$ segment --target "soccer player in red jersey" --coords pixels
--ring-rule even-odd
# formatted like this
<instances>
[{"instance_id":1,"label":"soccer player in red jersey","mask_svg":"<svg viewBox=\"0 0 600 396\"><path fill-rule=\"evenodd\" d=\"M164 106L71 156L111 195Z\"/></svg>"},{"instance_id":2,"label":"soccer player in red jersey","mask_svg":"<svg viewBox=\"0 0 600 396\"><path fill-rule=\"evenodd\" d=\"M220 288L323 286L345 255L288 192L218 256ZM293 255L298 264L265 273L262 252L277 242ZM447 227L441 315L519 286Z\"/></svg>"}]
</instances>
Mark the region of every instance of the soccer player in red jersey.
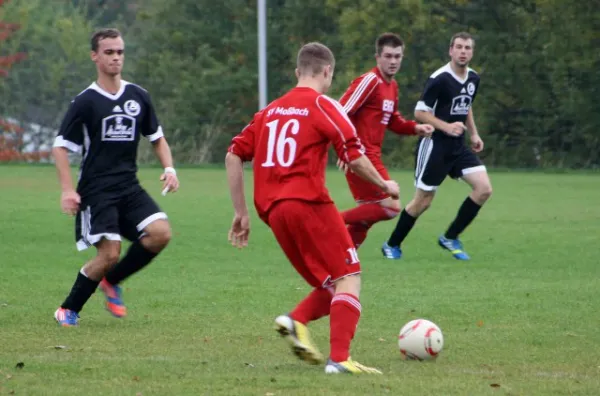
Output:
<instances>
[{"instance_id":1,"label":"soccer player in red jersey","mask_svg":"<svg viewBox=\"0 0 600 396\"><path fill-rule=\"evenodd\" d=\"M399 135L411 135L430 136L434 129L431 125L425 124L420 125L415 122L404 119L397 109L398 103L398 85L393 76L400 70L404 52L404 42L398 35L391 33L384 33L377 38L375 56L377 65L368 72L353 80L340 100L346 112L356 128L358 136L366 149L366 154L384 180L391 179L381 159L381 152L385 131L388 129ZM391 219L397 216L401 208L399 199L391 196L346 168L342 160L337 163L344 169L349 187L358 206L341 213L357 249L366 238L368 230L377 222Z\"/></svg>"},{"instance_id":2,"label":"soccer player in red jersey","mask_svg":"<svg viewBox=\"0 0 600 396\"><path fill-rule=\"evenodd\" d=\"M361 270L358 255L342 219L325 186L325 174L328 148L331 142L337 154L355 174L371 183L384 194L398 199L399 188L396 182L384 179L364 154L364 149L352 123L339 103L325 95L331 84L336 60L329 48L319 43L309 43L302 47L297 56L297 86L256 114L251 122L240 134L233 138L226 157L227 175L235 214L228 238L235 247L247 247L250 230L248 212L244 193L243 162L253 160L254 204L260 218L269 226L282 249L296 270L314 289L292 312L275 318L276 330L290 342L295 355L310 363L319 364L325 360L311 341L306 324L330 314L330 355L325 367L325 373L382 373L378 370L362 365L351 359L349 352L361 312L360 298Z\"/></svg>"}]
</instances>

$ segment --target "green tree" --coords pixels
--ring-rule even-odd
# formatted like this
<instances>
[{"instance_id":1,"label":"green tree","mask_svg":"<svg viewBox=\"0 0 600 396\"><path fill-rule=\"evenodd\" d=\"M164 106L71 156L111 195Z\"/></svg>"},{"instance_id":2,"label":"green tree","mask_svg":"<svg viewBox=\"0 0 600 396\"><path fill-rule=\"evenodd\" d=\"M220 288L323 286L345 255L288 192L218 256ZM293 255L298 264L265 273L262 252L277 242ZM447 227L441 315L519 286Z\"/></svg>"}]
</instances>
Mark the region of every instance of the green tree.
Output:
<instances>
[{"instance_id":1,"label":"green tree","mask_svg":"<svg viewBox=\"0 0 600 396\"><path fill-rule=\"evenodd\" d=\"M134 73L137 82L147 88L152 96L167 134L173 143L172 148L178 161L195 163L211 161L221 161L225 148L233 134L242 129L258 106L257 96L256 17L254 10L234 0L216 2L205 0L185 0L178 2L177 7L159 0L150 0L138 17L131 33L139 45L135 55Z\"/></svg>"},{"instance_id":2,"label":"green tree","mask_svg":"<svg viewBox=\"0 0 600 396\"><path fill-rule=\"evenodd\" d=\"M21 28L10 41L11 51L20 51L28 53L28 58L21 63L21 67L13 69L0 88L1 97L11 99L0 102L0 113L17 120L31 140L22 143L38 147L46 145L50 142L71 99L93 81L93 65L89 58L89 42L80 38L89 36L91 29L89 23L78 10L68 3L58 5L42 0L30 0L26 2L9 3L5 8L6 17L19 22Z\"/></svg>"},{"instance_id":3,"label":"green tree","mask_svg":"<svg viewBox=\"0 0 600 396\"><path fill-rule=\"evenodd\" d=\"M22 145L22 136L23 130L19 126L12 122L0 118L0 161L16 160L21 158L18 148ZM25 52L17 52L6 55L0 55L0 77L6 77L12 65L26 58ZM20 25L14 23L10 23L2 21L3 13L2 7L5 3L5 0L0 0L0 43L6 41L16 31L20 29Z\"/></svg>"}]
</instances>

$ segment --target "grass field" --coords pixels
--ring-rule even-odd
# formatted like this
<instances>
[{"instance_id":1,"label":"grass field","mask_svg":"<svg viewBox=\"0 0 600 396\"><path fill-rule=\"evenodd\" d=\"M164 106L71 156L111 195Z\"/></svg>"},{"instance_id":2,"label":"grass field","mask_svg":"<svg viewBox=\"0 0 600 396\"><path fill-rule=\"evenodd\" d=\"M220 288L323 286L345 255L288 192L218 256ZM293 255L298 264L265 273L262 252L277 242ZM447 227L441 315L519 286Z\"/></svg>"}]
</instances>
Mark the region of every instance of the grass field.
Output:
<instances>
[{"instance_id":1,"label":"grass field","mask_svg":"<svg viewBox=\"0 0 600 396\"><path fill-rule=\"evenodd\" d=\"M76 252L73 239L73 220L60 213L58 184L52 167L0 166L0 394L24 395L400 395L596 395L600 393L600 359L599 304L600 176L592 174L491 173L495 194L462 239L473 261L457 263L436 245L436 237L444 231L469 189L464 184L446 180L429 212L422 217L404 245L405 257L400 261L385 261L378 250L395 222L376 224L359 252L363 269L362 316L351 353L358 361L383 369L384 376L325 376L322 367L307 366L296 359L272 329L272 319L290 310L309 290L284 257L267 227L254 216L250 248L241 252L230 247L225 239L232 215L223 169L180 169L181 192L162 198L157 169L142 169L139 177L170 217L175 235L169 248L151 266L125 283L125 299L131 315L120 321L103 310L101 293L96 293L82 312L80 328L58 328L51 315L69 290L79 268L94 251ZM402 362L397 347L397 334L403 323L422 316L439 324L445 336L445 348L436 363ZM328 176L329 189L341 209L353 205L342 175L332 170ZM328 319L311 324L313 337L324 353L328 353ZM402 185L405 204L412 195L411 175L407 172L392 173Z\"/></svg>"}]
</instances>

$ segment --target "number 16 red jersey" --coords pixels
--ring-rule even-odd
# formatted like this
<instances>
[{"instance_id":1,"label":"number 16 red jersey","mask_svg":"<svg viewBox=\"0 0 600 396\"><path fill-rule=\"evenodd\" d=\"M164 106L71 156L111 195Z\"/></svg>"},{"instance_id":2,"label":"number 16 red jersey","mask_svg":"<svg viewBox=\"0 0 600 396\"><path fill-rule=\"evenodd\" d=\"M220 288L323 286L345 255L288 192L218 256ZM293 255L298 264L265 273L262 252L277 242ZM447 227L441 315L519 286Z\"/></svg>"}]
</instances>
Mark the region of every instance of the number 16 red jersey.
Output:
<instances>
[{"instance_id":1,"label":"number 16 red jersey","mask_svg":"<svg viewBox=\"0 0 600 396\"><path fill-rule=\"evenodd\" d=\"M310 88L298 87L270 103L266 108L255 114L253 120L240 134L233 138L228 150L237 155L244 161L254 160L253 166L254 176L254 203L259 216L266 221L266 216L274 203L282 200L293 199L317 203L329 203L333 202L325 185L325 175L328 147L332 143L339 157L346 162L351 162L364 154L364 149L356 133L354 126L338 102Z\"/></svg>"}]
</instances>

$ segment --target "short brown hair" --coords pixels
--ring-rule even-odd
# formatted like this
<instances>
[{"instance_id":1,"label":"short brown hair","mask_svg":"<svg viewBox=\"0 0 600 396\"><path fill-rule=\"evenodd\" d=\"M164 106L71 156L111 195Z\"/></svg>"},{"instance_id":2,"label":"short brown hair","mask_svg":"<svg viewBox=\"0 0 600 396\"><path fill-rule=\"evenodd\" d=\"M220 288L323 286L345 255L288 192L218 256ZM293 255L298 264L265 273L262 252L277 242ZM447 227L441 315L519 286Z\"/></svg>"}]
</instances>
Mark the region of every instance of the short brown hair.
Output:
<instances>
[{"instance_id":1,"label":"short brown hair","mask_svg":"<svg viewBox=\"0 0 600 396\"><path fill-rule=\"evenodd\" d=\"M384 33L379 36L376 40L376 53L380 56L385 46L395 48L400 47L404 47L404 41L396 34L387 32L389 33Z\"/></svg>"},{"instance_id":2,"label":"short brown hair","mask_svg":"<svg viewBox=\"0 0 600 396\"><path fill-rule=\"evenodd\" d=\"M322 72L327 65L335 66L335 59L331 50L326 46L318 42L312 42L304 45L299 51L297 57L297 68L301 76L306 73L309 73L314 76Z\"/></svg>"},{"instance_id":3,"label":"short brown hair","mask_svg":"<svg viewBox=\"0 0 600 396\"><path fill-rule=\"evenodd\" d=\"M99 30L98 30L92 35L91 42L91 51L97 52L99 45L99 41L108 38L117 38L122 36L119 30L114 28L104 28Z\"/></svg>"},{"instance_id":4,"label":"short brown hair","mask_svg":"<svg viewBox=\"0 0 600 396\"><path fill-rule=\"evenodd\" d=\"M455 40L459 38L465 40L471 40L473 44L473 46L475 45L475 41L470 33L466 32L460 32L453 35L450 42L450 47L452 48L454 44Z\"/></svg>"}]
</instances>

